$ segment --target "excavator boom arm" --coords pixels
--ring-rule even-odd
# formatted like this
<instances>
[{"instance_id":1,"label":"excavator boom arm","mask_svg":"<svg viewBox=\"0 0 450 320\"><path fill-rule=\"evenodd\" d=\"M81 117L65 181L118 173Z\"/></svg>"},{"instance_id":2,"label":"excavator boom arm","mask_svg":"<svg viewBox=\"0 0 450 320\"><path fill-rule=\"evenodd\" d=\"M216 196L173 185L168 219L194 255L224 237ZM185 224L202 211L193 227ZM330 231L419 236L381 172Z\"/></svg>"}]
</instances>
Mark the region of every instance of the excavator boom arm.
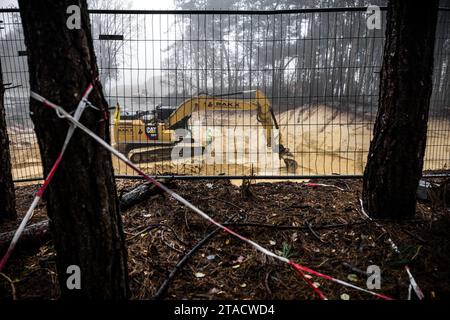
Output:
<instances>
[{"instance_id":1,"label":"excavator boom arm","mask_svg":"<svg viewBox=\"0 0 450 320\"><path fill-rule=\"evenodd\" d=\"M179 127L180 123L185 122L194 112L211 111L223 111L227 110L236 111L248 111L257 110L257 119L262 125L266 131L267 143L270 148L271 144L271 139L273 126L278 130L278 126L268 99L260 90L255 90L255 98L249 99L244 99L226 98L206 95L191 98L183 102L169 117L166 121L167 128L173 129Z\"/></svg>"}]
</instances>

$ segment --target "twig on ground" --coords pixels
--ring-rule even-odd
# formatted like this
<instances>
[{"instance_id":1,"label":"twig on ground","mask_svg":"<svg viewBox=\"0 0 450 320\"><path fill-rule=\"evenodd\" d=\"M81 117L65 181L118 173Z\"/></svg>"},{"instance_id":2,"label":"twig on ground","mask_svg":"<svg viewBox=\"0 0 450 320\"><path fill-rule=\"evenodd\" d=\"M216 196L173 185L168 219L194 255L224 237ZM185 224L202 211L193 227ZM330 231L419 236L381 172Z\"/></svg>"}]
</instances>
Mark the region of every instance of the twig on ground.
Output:
<instances>
[{"instance_id":1,"label":"twig on ground","mask_svg":"<svg viewBox=\"0 0 450 320\"><path fill-rule=\"evenodd\" d=\"M174 235L177 241L186 246L187 244L182 240L181 239L176 232L171 226L164 224L159 223L157 224L152 224L145 227L137 233L133 233L133 231L135 231L143 227L144 226L140 226L136 228L135 228L130 232L123 232L126 234L131 235L131 237L125 240L129 241L148 231L152 230L156 228L165 228L171 230Z\"/></svg>"},{"instance_id":2,"label":"twig on ground","mask_svg":"<svg viewBox=\"0 0 450 320\"><path fill-rule=\"evenodd\" d=\"M269 296L272 296L272 292L270 288L269 283L270 276L273 271L274 270L270 270L269 273L268 271L265 277L265 285L267 292L268 290Z\"/></svg>"},{"instance_id":3,"label":"twig on ground","mask_svg":"<svg viewBox=\"0 0 450 320\"><path fill-rule=\"evenodd\" d=\"M221 228L217 228L211 232L194 246L190 251L186 253L183 257L176 265L164 281L156 293L153 297L153 299L158 300L162 298L166 292L171 281L192 255L200 249L204 244L221 230ZM226 221L228 222L235 218L235 214Z\"/></svg>"},{"instance_id":4,"label":"twig on ground","mask_svg":"<svg viewBox=\"0 0 450 320\"><path fill-rule=\"evenodd\" d=\"M224 223L223 225L227 226L240 227L252 227L271 228L284 230L309 229L309 226L302 226L280 225L276 225L260 223L247 222L245 223ZM349 223L333 224L314 225L314 229L324 229L343 228L354 225L365 224L369 223L365 220L357 221Z\"/></svg>"},{"instance_id":5,"label":"twig on ground","mask_svg":"<svg viewBox=\"0 0 450 320\"><path fill-rule=\"evenodd\" d=\"M326 258L325 260L320 263L320 264L316 266L316 268L320 268L321 267L330 260L330 258Z\"/></svg>"},{"instance_id":6,"label":"twig on ground","mask_svg":"<svg viewBox=\"0 0 450 320\"><path fill-rule=\"evenodd\" d=\"M185 224L187 229L190 230L190 228L187 218L187 210L184 211Z\"/></svg>"},{"instance_id":7,"label":"twig on ground","mask_svg":"<svg viewBox=\"0 0 450 320\"><path fill-rule=\"evenodd\" d=\"M0 272L0 275L4 277L9 283L11 288L11 293L13 300L17 300L16 291L16 289L14 283L7 275L2 272Z\"/></svg>"},{"instance_id":8,"label":"twig on ground","mask_svg":"<svg viewBox=\"0 0 450 320\"><path fill-rule=\"evenodd\" d=\"M222 202L229 205L234 207L234 208L238 209L240 214L243 213L245 213L245 210L233 203L226 200L221 199L219 198L213 197L209 197L204 200L215 200L221 202Z\"/></svg>"},{"instance_id":9,"label":"twig on ground","mask_svg":"<svg viewBox=\"0 0 450 320\"><path fill-rule=\"evenodd\" d=\"M346 262L343 262L342 265L352 271L356 273L365 277L368 277L369 275L368 273L350 264Z\"/></svg>"},{"instance_id":10,"label":"twig on ground","mask_svg":"<svg viewBox=\"0 0 450 320\"><path fill-rule=\"evenodd\" d=\"M321 239L320 235L314 231L312 227L312 223L310 222L308 222L306 223L308 228L314 237L315 237L322 243L326 243L325 241Z\"/></svg>"},{"instance_id":11,"label":"twig on ground","mask_svg":"<svg viewBox=\"0 0 450 320\"><path fill-rule=\"evenodd\" d=\"M422 244L426 244L428 242L419 236L414 234L406 229L401 229L402 231L413 238L414 238L422 243Z\"/></svg>"},{"instance_id":12,"label":"twig on ground","mask_svg":"<svg viewBox=\"0 0 450 320\"><path fill-rule=\"evenodd\" d=\"M411 261L413 261L418 255L420 251L420 250L422 247L420 244L417 249L415 254L414 255L410 260Z\"/></svg>"},{"instance_id":13,"label":"twig on ground","mask_svg":"<svg viewBox=\"0 0 450 320\"><path fill-rule=\"evenodd\" d=\"M169 229L173 234L176 240L185 246L188 246L188 244L181 239L176 232L171 226L165 224L161 224L161 227Z\"/></svg>"},{"instance_id":14,"label":"twig on ground","mask_svg":"<svg viewBox=\"0 0 450 320\"><path fill-rule=\"evenodd\" d=\"M126 241L130 241L135 238L148 231L152 230L156 228L164 226L161 224L153 224L144 228L140 231L138 233L132 234L132 236L126 239Z\"/></svg>"},{"instance_id":15,"label":"twig on ground","mask_svg":"<svg viewBox=\"0 0 450 320\"><path fill-rule=\"evenodd\" d=\"M173 246L172 244L165 240L164 235L163 237L164 231L161 235L161 240L166 246L175 251L181 254L184 254L184 251L181 250L176 248L174 244Z\"/></svg>"}]
</instances>

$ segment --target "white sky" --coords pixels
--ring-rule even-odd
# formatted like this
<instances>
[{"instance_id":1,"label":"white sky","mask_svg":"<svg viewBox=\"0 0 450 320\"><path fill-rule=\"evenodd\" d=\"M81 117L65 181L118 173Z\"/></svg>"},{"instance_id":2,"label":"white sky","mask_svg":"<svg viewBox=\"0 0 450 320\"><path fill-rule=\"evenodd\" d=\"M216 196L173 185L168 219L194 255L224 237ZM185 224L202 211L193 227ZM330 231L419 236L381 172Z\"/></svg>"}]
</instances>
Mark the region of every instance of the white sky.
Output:
<instances>
[{"instance_id":1,"label":"white sky","mask_svg":"<svg viewBox=\"0 0 450 320\"><path fill-rule=\"evenodd\" d=\"M157 0L132 0L132 4L131 8L134 9L150 10L155 9L174 9L174 0L163 0L165 1ZM17 2L16 0L0 0L0 7L12 7L10 6L18 7Z\"/></svg>"},{"instance_id":2,"label":"white sky","mask_svg":"<svg viewBox=\"0 0 450 320\"><path fill-rule=\"evenodd\" d=\"M125 4L131 3L130 9L142 10L175 9L174 0L163 0L165 1L157 0L124 0ZM17 0L0 0L0 8L5 7L3 8L10 7L18 7L18 3ZM146 58L142 55L144 55L144 51L142 49L142 53L140 50L139 55L142 61ZM159 34L159 25L155 24L155 32ZM139 74L139 81L143 81L148 80L142 78L143 76ZM151 53L148 58L149 59L153 58L152 57ZM89 6L89 0L87 0L88 4ZM162 49L160 48L157 50L159 51Z\"/></svg>"},{"instance_id":3,"label":"white sky","mask_svg":"<svg viewBox=\"0 0 450 320\"><path fill-rule=\"evenodd\" d=\"M0 0L0 7L6 7L17 6L17 1L11 0Z\"/></svg>"},{"instance_id":4,"label":"white sky","mask_svg":"<svg viewBox=\"0 0 450 320\"><path fill-rule=\"evenodd\" d=\"M148 10L155 9L175 9L174 0L167 0L163 1L159 0L132 0L132 8L135 9L144 9Z\"/></svg>"}]
</instances>

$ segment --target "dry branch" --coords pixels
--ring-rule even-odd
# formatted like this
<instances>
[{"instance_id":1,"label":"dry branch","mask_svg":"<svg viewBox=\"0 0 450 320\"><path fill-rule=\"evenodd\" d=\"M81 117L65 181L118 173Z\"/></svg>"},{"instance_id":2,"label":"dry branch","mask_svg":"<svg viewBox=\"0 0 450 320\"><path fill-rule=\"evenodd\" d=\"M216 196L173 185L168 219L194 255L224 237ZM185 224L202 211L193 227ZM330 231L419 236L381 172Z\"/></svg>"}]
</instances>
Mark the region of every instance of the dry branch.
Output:
<instances>
[{"instance_id":1,"label":"dry branch","mask_svg":"<svg viewBox=\"0 0 450 320\"><path fill-rule=\"evenodd\" d=\"M32 247L41 245L50 239L49 228L49 220L44 220L26 227L19 241L19 248ZM146 200L153 195L160 193L160 190L152 185L147 184L149 183L144 183L124 194L120 201L120 207L121 211L125 211L133 206ZM15 230L3 233L0 233L0 253L5 252L14 235Z\"/></svg>"},{"instance_id":2,"label":"dry branch","mask_svg":"<svg viewBox=\"0 0 450 320\"><path fill-rule=\"evenodd\" d=\"M17 249L39 245L50 239L48 219L40 222L30 225L25 229L20 239ZM0 234L0 251L1 253L5 252L11 241L14 235L15 230L14 230Z\"/></svg>"}]
</instances>

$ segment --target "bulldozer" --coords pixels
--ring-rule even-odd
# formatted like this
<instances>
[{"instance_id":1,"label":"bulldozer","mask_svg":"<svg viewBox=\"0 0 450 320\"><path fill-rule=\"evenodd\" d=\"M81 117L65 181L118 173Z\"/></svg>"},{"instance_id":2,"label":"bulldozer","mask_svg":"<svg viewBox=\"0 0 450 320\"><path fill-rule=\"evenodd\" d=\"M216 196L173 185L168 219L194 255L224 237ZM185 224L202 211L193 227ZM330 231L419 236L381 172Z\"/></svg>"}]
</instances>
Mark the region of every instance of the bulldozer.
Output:
<instances>
[{"instance_id":1,"label":"bulldozer","mask_svg":"<svg viewBox=\"0 0 450 320\"><path fill-rule=\"evenodd\" d=\"M267 97L258 89L218 95L200 94L185 100L176 107L169 107L157 106L154 110L132 114L122 114L118 103L114 114L113 133L114 146L119 151L129 157L131 161L138 163L171 160L171 152L174 147L183 144L194 149L204 149L205 147L176 134L176 129L180 128L189 130L189 119L194 112L233 111L257 111L257 120L264 128L266 135L266 145L279 153L279 158L283 160L289 173L295 172L298 165L290 151L284 147L281 134L278 135L278 145L272 147L272 132L275 127L278 131L279 127L272 108ZM251 93L254 98L244 99L230 98L230 96L242 95ZM196 150L192 150L191 154L196 154Z\"/></svg>"}]
</instances>

